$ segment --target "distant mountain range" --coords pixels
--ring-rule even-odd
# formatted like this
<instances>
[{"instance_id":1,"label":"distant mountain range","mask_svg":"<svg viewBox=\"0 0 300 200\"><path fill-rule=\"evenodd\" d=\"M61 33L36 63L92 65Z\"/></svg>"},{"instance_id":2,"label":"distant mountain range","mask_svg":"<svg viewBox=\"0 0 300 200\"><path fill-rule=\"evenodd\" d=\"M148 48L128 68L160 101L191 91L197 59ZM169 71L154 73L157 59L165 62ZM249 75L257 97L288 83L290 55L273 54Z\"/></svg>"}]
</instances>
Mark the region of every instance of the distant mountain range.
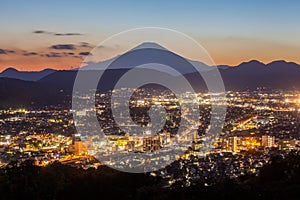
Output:
<instances>
[{"instance_id":1,"label":"distant mountain range","mask_svg":"<svg viewBox=\"0 0 300 200\"><path fill-rule=\"evenodd\" d=\"M37 106L55 104L55 105L70 101L74 82L78 70L63 70L59 71L50 69L46 69L38 72L30 72L18 71L12 68L9 68L0 73L0 107L23 106ZM276 61L266 64L253 60L248 62L244 62L236 66L226 66L228 65L217 66L223 79L226 90L253 90L259 87L264 87L272 89L300 90L300 67L297 63L282 61ZM162 61L159 59L171 58L172 62L168 64L178 70L188 79L197 90L201 91L205 91L206 87L203 80L195 70L187 67L185 62L183 62L181 57L159 45L154 43L144 43L129 51L129 52L141 49L149 49L149 52L145 51L141 51L138 60L122 60L122 62L115 61L113 67L106 71L104 77L101 81L101 90L111 89L119 78L132 67L139 65L144 62L146 63L149 59L148 53L156 54L158 51L151 51L152 48L162 52L155 56L158 61ZM120 57L117 56L109 60L97 63L90 63L84 68L84 72L93 76L96 70L103 70L106 65L111 63ZM208 66L201 62L184 59L191 63L202 73L208 73L212 67Z\"/></svg>"},{"instance_id":2,"label":"distant mountain range","mask_svg":"<svg viewBox=\"0 0 300 200\"><path fill-rule=\"evenodd\" d=\"M49 69L45 69L41 71L19 71L13 68L8 68L1 72L0 74L0 78L10 78L22 80L29 81L36 81L56 71L57 70Z\"/></svg>"},{"instance_id":3,"label":"distant mountain range","mask_svg":"<svg viewBox=\"0 0 300 200\"><path fill-rule=\"evenodd\" d=\"M230 67L220 71L223 79L225 87L229 90L236 90L255 89L258 87L264 87L272 89L298 90L300 89L300 67L297 63L282 61L283 60L276 61L266 64L260 62L255 60L250 61L242 63L239 65L234 67Z\"/></svg>"}]
</instances>

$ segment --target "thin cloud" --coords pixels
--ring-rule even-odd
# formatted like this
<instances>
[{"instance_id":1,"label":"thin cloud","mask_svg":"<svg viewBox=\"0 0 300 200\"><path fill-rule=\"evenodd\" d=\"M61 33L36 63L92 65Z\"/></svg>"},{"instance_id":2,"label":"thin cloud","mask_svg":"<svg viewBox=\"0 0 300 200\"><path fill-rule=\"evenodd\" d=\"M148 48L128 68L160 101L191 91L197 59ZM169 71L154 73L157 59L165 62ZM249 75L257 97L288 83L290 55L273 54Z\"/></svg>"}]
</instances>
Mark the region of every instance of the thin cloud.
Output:
<instances>
[{"instance_id":1,"label":"thin cloud","mask_svg":"<svg viewBox=\"0 0 300 200\"><path fill-rule=\"evenodd\" d=\"M34 56L39 54L35 52L34 52L26 52L21 55L26 56Z\"/></svg>"},{"instance_id":2,"label":"thin cloud","mask_svg":"<svg viewBox=\"0 0 300 200\"><path fill-rule=\"evenodd\" d=\"M0 49L0 54L6 54L6 51L4 49Z\"/></svg>"},{"instance_id":3,"label":"thin cloud","mask_svg":"<svg viewBox=\"0 0 300 200\"><path fill-rule=\"evenodd\" d=\"M37 31L33 31L33 33L38 34L49 34L51 32L47 32L42 30L35 30Z\"/></svg>"},{"instance_id":4,"label":"thin cloud","mask_svg":"<svg viewBox=\"0 0 300 200\"><path fill-rule=\"evenodd\" d=\"M41 30L36 30L32 32L35 34L43 34L57 36L80 36L85 34L73 32L64 33L52 32Z\"/></svg>"},{"instance_id":5,"label":"thin cloud","mask_svg":"<svg viewBox=\"0 0 300 200\"><path fill-rule=\"evenodd\" d=\"M56 33L53 35L58 36L77 36L82 35L84 34L78 33Z\"/></svg>"},{"instance_id":6,"label":"thin cloud","mask_svg":"<svg viewBox=\"0 0 300 200\"><path fill-rule=\"evenodd\" d=\"M75 50L75 48L76 50L75 45L71 44L56 44L58 45L53 45L50 47L51 49L60 50Z\"/></svg>"},{"instance_id":7,"label":"thin cloud","mask_svg":"<svg viewBox=\"0 0 300 200\"><path fill-rule=\"evenodd\" d=\"M107 48L107 47L103 45L101 45L97 46L98 49L102 49Z\"/></svg>"},{"instance_id":8,"label":"thin cloud","mask_svg":"<svg viewBox=\"0 0 300 200\"><path fill-rule=\"evenodd\" d=\"M80 52L79 55L84 56L93 55L89 52Z\"/></svg>"},{"instance_id":9,"label":"thin cloud","mask_svg":"<svg viewBox=\"0 0 300 200\"><path fill-rule=\"evenodd\" d=\"M85 42L80 42L80 47L87 48L93 48L94 46L92 44Z\"/></svg>"},{"instance_id":10,"label":"thin cloud","mask_svg":"<svg viewBox=\"0 0 300 200\"><path fill-rule=\"evenodd\" d=\"M6 54L11 53L15 53L15 51L14 50L10 50L0 49L0 54Z\"/></svg>"},{"instance_id":11,"label":"thin cloud","mask_svg":"<svg viewBox=\"0 0 300 200\"><path fill-rule=\"evenodd\" d=\"M72 52L64 52L62 53L66 56L74 55L74 53Z\"/></svg>"},{"instance_id":12,"label":"thin cloud","mask_svg":"<svg viewBox=\"0 0 300 200\"><path fill-rule=\"evenodd\" d=\"M68 56L74 57L75 53L71 52L48 52L50 53L46 53L39 55L42 57L55 58L66 57L70 57Z\"/></svg>"},{"instance_id":13,"label":"thin cloud","mask_svg":"<svg viewBox=\"0 0 300 200\"><path fill-rule=\"evenodd\" d=\"M55 52L50 52L46 54L42 54L41 56L43 57L54 58L62 57L63 56L59 53Z\"/></svg>"}]
</instances>

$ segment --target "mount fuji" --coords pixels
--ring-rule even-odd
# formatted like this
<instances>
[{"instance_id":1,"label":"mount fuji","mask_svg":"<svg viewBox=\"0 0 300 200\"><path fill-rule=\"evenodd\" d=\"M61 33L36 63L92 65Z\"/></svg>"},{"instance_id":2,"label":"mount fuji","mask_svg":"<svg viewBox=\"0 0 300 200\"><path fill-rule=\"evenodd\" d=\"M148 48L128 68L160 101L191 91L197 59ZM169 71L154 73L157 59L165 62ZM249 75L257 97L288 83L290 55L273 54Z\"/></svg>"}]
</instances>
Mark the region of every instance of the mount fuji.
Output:
<instances>
[{"instance_id":1,"label":"mount fuji","mask_svg":"<svg viewBox=\"0 0 300 200\"><path fill-rule=\"evenodd\" d=\"M70 102L74 83L78 70L63 70L59 71L45 70L41 72L33 73L30 72L30 78L24 76L27 72L21 72L22 77L18 75L20 72L10 68L0 74L0 107L55 105ZM156 58L161 61L168 62L169 65L173 65L175 69L180 71L183 76L200 92L208 90L201 76L188 66L190 62L203 73L210 73L212 67L198 61L192 61L184 58L170 51L158 44L147 42L139 45L123 54L102 62L94 63L88 63L82 70L92 76L96 75L95 70L102 70L111 63L112 67L105 71L105 75L102 82L101 86L103 90L110 90L115 82L132 67L144 62L147 63L150 59L147 53L158 54ZM248 90L255 90L259 87L264 87L269 89L300 90L300 67L297 63L280 60L265 64L256 60L252 60L235 66L228 66L226 65L218 66L219 71L224 82L225 90L241 91ZM139 53L138 59L134 60L125 60L128 58L116 59L132 53ZM145 49L145 52L139 50Z\"/></svg>"},{"instance_id":2,"label":"mount fuji","mask_svg":"<svg viewBox=\"0 0 300 200\"><path fill-rule=\"evenodd\" d=\"M182 57L172 52L166 48L156 43L152 42L145 42L129 50L122 55L132 52L143 49L154 49L169 52L170 56L174 56L175 55L180 57ZM121 55L118 55L110 59L100 62L89 62L88 61L87 66L82 67L80 70L103 70L112 63L118 59ZM186 60L194 66L197 70L201 72L205 72L210 70L213 68L201 62L192 60L191 60L184 58ZM136 62L133 62L136 60L124 60L121 64L114 68L115 69L129 69L133 67L136 67ZM145 53L140 53L138 59L139 63L145 63L149 60L149 56L147 52L145 50ZM180 66L182 74L193 73L197 71L193 70L192 70L184 66ZM178 64L176 63L170 63L169 62L170 66L175 66ZM156 57L159 59L160 55L156 53ZM160 70L159 67L154 67L157 69L155 70ZM161 58L164 59L169 59L167 58ZM163 70L162 70L160 71L167 72Z\"/></svg>"}]
</instances>

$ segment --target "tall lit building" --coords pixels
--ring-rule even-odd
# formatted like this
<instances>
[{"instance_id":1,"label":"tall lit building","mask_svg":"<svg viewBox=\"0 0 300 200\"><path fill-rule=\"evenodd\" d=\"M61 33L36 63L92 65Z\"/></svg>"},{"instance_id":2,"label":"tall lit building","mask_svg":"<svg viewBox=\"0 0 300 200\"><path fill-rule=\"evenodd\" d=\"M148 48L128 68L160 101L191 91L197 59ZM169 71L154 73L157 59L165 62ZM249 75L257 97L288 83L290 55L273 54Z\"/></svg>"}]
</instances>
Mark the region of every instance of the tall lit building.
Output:
<instances>
[{"instance_id":1,"label":"tall lit building","mask_svg":"<svg viewBox=\"0 0 300 200\"><path fill-rule=\"evenodd\" d=\"M274 136L264 135L262 137L262 141L261 143L263 147L273 147L275 143L275 138Z\"/></svg>"},{"instance_id":2,"label":"tall lit building","mask_svg":"<svg viewBox=\"0 0 300 200\"><path fill-rule=\"evenodd\" d=\"M238 149L237 146L237 137L235 136L231 137L225 138L222 140L222 151L236 153Z\"/></svg>"},{"instance_id":3,"label":"tall lit building","mask_svg":"<svg viewBox=\"0 0 300 200\"><path fill-rule=\"evenodd\" d=\"M235 136L233 137L229 137L229 149L232 151L230 152L236 153L237 151L237 137Z\"/></svg>"},{"instance_id":4,"label":"tall lit building","mask_svg":"<svg viewBox=\"0 0 300 200\"><path fill-rule=\"evenodd\" d=\"M81 140L81 139L79 134L72 134L72 145L70 145L69 150L71 152L76 155L80 155L85 154L87 153L87 149L86 147Z\"/></svg>"},{"instance_id":5,"label":"tall lit building","mask_svg":"<svg viewBox=\"0 0 300 200\"><path fill-rule=\"evenodd\" d=\"M168 132L164 132L160 134L159 133L160 140L160 144L163 146L170 144L171 140L171 134Z\"/></svg>"},{"instance_id":6,"label":"tall lit building","mask_svg":"<svg viewBox=\"0 0 300 200\"><path fill-rule=\"evenodd\" d=\"M144 136L143 139L143 151L152 151L159 150L160 148L160 137L158 136Z\"/></svg>"},{"instance_id":7,"label":"tall lit building","mask_svg":"<svg viewBox=\"0 0 300 200\"><path fill-rule=\"evenodd\" d=\"M72 143L74 146L75 142L81 141L80 134L72 134Z\"/></svg>"}]
</instances>

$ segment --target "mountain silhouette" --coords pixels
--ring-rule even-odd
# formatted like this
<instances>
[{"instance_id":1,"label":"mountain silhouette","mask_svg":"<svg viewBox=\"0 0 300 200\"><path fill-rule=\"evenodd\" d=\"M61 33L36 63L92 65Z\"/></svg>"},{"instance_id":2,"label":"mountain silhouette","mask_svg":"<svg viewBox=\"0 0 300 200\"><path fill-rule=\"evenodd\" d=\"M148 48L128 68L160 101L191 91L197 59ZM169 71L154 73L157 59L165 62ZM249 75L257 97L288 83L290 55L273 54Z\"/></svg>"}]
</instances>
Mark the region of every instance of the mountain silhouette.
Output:
<instances>
[{"instance_id":1,"label":"mountain silhouette","mask_svg":"<svg viewBox=\"0 0 300 200\"><path fill-rule=\"evenodd\" d=\"M133 50L143 49L150 48L154 49L167 50L168 52L168 49L162 46L161 45L154 42L146 42L142 43L139 45L135 47L128 51L135 51Z\"/></svg>"},{"instance_id":2,"label":"mountain silhouette","mask_svg":"<svg viewBox=\"0 0 300 200\"><path fill-rule=\"evenodd\" d=\"M300 82L299 78L300 74L300 66L295 63L283 61L276 61L266 64L260 62L255 60L250 61L242 63L239 65L234 67L230 67L224 70L220 70L226 88L230 90L236 90L255 89L258 87L263 87L277 89L291 90L296 89L300 89Z\"/></svg>"},{"instance_id":3,"label":"mountain silhouette","mask_svg":"<svg viewBox=\"0 0 300 200\"><path fill-rule=\"evenodd\" d=\"M135 64L138 63L147 63L148 60L151 59L148 54L147 49L152 49L161 50L161 52L169 52L171 58L173 53L173 52L162 46L156 43L152 42L145 42L127 51L126 53L129 53L138 50L144 49L145 51L139 54L139 58L137 63L136 60L130 59L132 60L123 60L121 64L115 67L114 69L129 69L137 65ZM119 55L107 60L99 62L88 62L86 66L82 67L81 70L102 70L106 68L109 65L120 57L120 55ZM188 61L198 69L196 70L202 71L208 71L212 68L208 66L201 62L187 59L184 59ZM186 73L192 73L196 71L192 70L185 66L181 66L181 72L185 74ZM174 63L170 63L169 62L170 66L175 66L179 64L175 62ZM162 55L158 54L154 56L157 58L162 57L160 56ZM170 60L172 59L165 58L165 60Z\"/></svg>"},{"instance_id":4,"label":"mountain silhouette","mask_svg":"<svg viewBox=\"0 0 300 200\"><path fill-rule=\"evenodd\" d=\"M0 73L0 77L8 78L12 78L21 80L30 81L36 81L56 71L57 70L50 69L46 69L39 71L19 71L16 69L12 68L8 68L4 70L4 71Z\"/></svg>"},{"instance_id":5,"label":"mountain silhouette","mask_svg":"<svg viewBox=\"0 0 300 200\"><path fill-rule=\"evenodd\" d=\"M12 107L21 105L28 106L35 106L51 104L59 104L63 102L70 102L74 83L78 70L65 70L57 71L48 69L38 72L20 72L12 68L9 68L1 73L0 84L0 107ZM132 67L137 66L144 62L153 62L152 56L155 57L154 61L164 62L179 71L191 84L195 90L205 92L207 89L204 81L194 69L188 66L190 62L198 69L197 65L199 65L201 74L210 73L212 68L200 62L186 59L178 55L155 43L144 43L124 53L128 55L135 53L139 59L128 59L124 55L119 55L112 59L97 63L90 63L83 68L83 72L92 77L109 65L111 65L109 69L105 71L101 81L101 90L108 90L113 88L116 81ZM217 66L222 77L226 90L240 91L247 90L254 90L260 87L265 87L271 89L300 90L300 67L298 64L281 60L265 64L256 60L252 60L235 66L229 66L225 65ZM117 60L115 58L123 58Z\"/></svg>"}]
</instances>

